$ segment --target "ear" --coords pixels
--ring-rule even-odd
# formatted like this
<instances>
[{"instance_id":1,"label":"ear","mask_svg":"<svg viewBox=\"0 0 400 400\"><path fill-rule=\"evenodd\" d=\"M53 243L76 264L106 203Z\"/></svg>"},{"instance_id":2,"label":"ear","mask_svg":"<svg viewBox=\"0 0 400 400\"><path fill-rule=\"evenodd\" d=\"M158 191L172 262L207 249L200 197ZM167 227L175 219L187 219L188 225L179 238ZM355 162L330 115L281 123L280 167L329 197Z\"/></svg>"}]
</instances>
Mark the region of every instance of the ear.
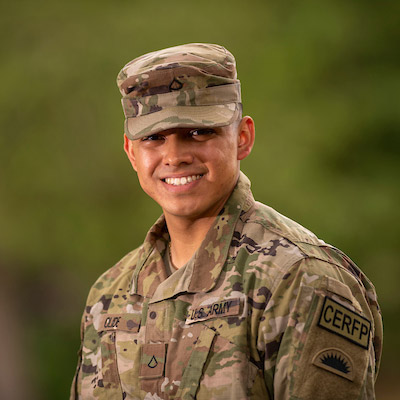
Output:
<instances>
[{"instance_id":1,"label":"ear","mask_svg":"<svg viewBox=\"0 0 400 400\"><path fill-rule=\"evenodd\" d=\"M254 144L255 138L255 125L253 119L248 116L244 116L240 122L238 128L238 146L237 159L242 160L247 157L250 153Z\"/></svg>"},{"instance_id":2,"label":"ear","mask_svg":"<svg viewBox=\"0 0 400 400\"><path fill-rule=\"evenodd\" d=\"M136 162L136 158L134 153L133 144L131 140L127 138L127 137L124 133L124 150L127 155L130 162L134 170L137 171Z\"/></svg>"}]
</instances>

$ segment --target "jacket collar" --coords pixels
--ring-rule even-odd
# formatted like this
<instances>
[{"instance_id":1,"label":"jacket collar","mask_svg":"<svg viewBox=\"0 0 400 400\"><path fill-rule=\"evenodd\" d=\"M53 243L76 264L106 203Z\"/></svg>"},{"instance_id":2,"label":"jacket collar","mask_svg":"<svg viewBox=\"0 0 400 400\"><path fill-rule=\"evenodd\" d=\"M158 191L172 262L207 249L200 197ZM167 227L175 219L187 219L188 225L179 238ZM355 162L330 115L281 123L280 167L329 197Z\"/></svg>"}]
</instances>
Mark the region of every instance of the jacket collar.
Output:
<instances>
[{"instance_id":1,"label":"jacket collar","mask_svg":"<svg viewBox=\"0 0 400 400\"><path fill-rule=\"evenodd\" d=\"M165 268L163 262L163 255L167 248L169 237L164 216L161 216L149 231L144 242L139 251L138 263L134 273L131 294L138 294L144 297L151 298L151 302L160 301L185 292L194 293L211 291L215 285L225 263L236 224L241 213L246 211L255 203L250 190L250 180L241 172L235 188L206 235L201 245L192 258L186 265L169 277L166 276Z\"/></svg>"}]
</instances>

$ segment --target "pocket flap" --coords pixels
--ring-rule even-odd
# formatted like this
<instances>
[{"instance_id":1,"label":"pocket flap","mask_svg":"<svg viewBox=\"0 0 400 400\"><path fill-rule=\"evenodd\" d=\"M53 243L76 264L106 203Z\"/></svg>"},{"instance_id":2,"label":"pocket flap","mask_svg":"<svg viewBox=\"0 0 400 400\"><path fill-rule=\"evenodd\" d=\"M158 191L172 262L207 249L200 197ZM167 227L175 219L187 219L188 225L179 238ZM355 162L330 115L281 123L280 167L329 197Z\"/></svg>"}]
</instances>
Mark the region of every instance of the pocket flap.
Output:
<instances>
[{"instance_id":1,"label":"pocket flap","mask_svg":"<svg viewBox=\"0 0 400 400\"><path fill-rule=\"evenodd\" d=\"M351 302L351 304L355 307L356 311L357 309L360 313L362 309L359 303L355 297L353 296L352 292L349 287L345 284L333 278L329 277L327 277L327 290L332 293L344 298Z\"/></svg>"}]
</instances>

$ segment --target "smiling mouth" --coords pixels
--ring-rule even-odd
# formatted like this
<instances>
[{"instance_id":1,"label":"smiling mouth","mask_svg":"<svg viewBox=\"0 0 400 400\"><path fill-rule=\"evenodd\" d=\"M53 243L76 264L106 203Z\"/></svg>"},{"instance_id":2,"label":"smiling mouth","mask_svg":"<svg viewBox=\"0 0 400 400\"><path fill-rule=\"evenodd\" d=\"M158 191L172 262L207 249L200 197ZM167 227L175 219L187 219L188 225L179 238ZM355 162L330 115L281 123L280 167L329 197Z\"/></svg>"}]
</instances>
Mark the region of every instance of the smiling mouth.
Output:
<instances>
[{"instance_id":1,"label":"smiling mouth","mask_svg":"<svg viewBox=\"0 0 400 400\"><path fill-rule=\"evenodd\" d=\"M184 177L176 178L167 178L163 179L164 182L170 185L178 186L185 185L194 181L201 179L204 176L201 174L199 175L193 175Z\"/></svg>"}]
</instances>

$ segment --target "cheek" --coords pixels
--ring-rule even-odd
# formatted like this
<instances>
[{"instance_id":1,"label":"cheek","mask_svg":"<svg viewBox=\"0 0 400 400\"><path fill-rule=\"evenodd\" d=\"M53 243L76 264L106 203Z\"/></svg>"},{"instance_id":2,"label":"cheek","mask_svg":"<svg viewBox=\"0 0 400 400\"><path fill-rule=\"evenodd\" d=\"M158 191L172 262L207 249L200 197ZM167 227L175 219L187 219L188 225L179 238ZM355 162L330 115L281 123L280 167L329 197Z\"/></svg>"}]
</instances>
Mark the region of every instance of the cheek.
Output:
<instances>
[{"instance_id":1,"label":"cheek","mask_svg":"<svg viewBox=\"0 0 400 400\"><path fill-rule=\"evenodd\" d=\"M221 148L219 153L218 160L219 160L222 167L231 170L228 172L231 172L232 168L235 168L238 162L238 150L234 143L229 143L231 144L222 148Z\"/></svg>"},{"instance_id":2,"label":"cheek","mask_svg":"<svg viewBox=\"0 0 400 400\"><path fill-rule=\"evenodd\" d=\"M154 161L154 157L152 157L148 154L145 152L140 152L136 158L136 163L135 161L136 166L135 170L141 175L148 175L152 173Z\"/></svg>"},{"instance_id":3,"label":"cheek","mask_svg":"<svg viewBox=\"0 0 400 400\"><path fill-rule=\"evenodd\" d=\"M155 194L156 192L154 183L151 179L151 177L144 172L139 169L138 168L137 174L137 178L138 176L139 183L143 191L150 197L154 199L156 198Z\"/></svg>"},{"instance_id":4,"label":"cheek","mask_svg":"<svg viewBox=\"0 0 400 400\"><path fill-rule=\"evenodd\" d=\"M149 173L149 169L143 161L139 158L137 158L136 161L136 167L134 166L135 171L136 171L139 182L142 188L145 192L147 192L146 188L149 184L150 177Z\"/></svg>"},{"instance_id":5,"label":"cheek","mask_svg":"<svg viewBox=\"0 0 400 400\"><path fill-rule=\"evenodd\" d=\"M212 170L215 180L218 181L221 187L228 186L232 184L231 180L235 180L239 169L239 162L236 155L237 151L234 147L230 146L231 147L225 147L215 152L215 156Z\"/></svg>"}]
</instances>

